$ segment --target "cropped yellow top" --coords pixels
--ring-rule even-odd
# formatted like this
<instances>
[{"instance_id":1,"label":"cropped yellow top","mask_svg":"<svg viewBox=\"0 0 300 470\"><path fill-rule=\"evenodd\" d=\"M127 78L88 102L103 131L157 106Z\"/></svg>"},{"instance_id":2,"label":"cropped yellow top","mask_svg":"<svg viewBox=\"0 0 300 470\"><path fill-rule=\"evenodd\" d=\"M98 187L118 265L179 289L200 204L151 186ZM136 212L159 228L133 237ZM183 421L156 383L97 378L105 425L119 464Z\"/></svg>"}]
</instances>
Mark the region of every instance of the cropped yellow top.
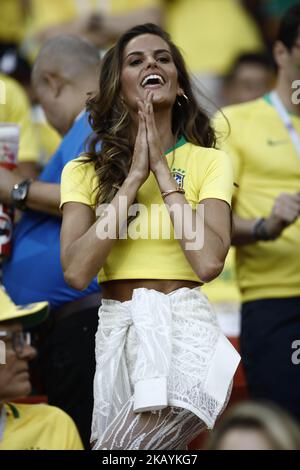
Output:
<instances>
[{"instance_id":1,"label":"cropped yellow top","mask_svg":"<svg viewBox=\"0 0 300 470\"><path fill-rule=\"evenodd\" d=\"M178 239L174 238L174 230L168 213L161 196L160 190L154 176L151 172L148 178L138 191L137 196L139 215L129 224L127 238L117 240L98 276L99 282L121 279L168 279L200 281L188 262L179 243ZM198 203L207 198L216 198L226 201L230 206L233 189L233 173L231 161L226 153L215 149L202 147L194 145L181 138L175 147L165 154L173 175L179 187L184 188L187 201L195 209ZM65 203L74 202L85 204L91 207L95 207L95 189L98 185L93 164L79 162L82 158L68 162L63 171L61 185L61 208Z\"/></svg>"}]
</instances>

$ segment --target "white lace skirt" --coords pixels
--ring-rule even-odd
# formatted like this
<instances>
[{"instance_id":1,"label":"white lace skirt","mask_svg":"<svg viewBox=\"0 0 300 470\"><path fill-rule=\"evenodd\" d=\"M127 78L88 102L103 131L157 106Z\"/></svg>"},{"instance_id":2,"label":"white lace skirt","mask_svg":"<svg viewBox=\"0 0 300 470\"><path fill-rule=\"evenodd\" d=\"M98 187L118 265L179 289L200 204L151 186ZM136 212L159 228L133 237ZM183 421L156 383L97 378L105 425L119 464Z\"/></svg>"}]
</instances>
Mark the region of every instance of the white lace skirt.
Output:
<instances>
[{"instance_id":1,"label":"white lace skirt","mask_svg":"<svg viewBox=\"0 0 300 470\"><path fill-rule=\"evenodd\" d=\"M134 290L132 300L124 302L103 299L99 312L99 326L96 336L96 370L94 382L94 406L91 441L101 441L104 431L118 414L125 403L134 395L134 412L159 410L169 406L181 407L192 412L205 422L208 428L212 428L216 419L223 409L229 392L234 374L240 360L239 355L221 331L217 322L216 317L206 297L199 289L181 288L167 295L154 290L140 288Z\"/></svg>"}]
</instances>

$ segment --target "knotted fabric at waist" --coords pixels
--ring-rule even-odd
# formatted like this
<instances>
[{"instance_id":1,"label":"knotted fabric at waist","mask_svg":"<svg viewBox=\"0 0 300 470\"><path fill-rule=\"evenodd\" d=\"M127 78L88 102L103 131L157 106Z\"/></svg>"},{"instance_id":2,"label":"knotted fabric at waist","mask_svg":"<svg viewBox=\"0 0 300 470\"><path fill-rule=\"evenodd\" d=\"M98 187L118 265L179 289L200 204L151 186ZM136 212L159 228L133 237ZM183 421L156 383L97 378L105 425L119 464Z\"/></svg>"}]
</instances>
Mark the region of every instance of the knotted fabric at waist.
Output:
<instances>
[{"instance_id":1,"label":"knotted fabric at waist","mask_svg":"<svg viewBox=\"0 0 300 470\"><path fill-rule=\"evenodd\" d=\"M118 309L113 308L115 301L103 299L102 303L104 308L101 318L102 327L109 328L110 324L116 330L105 340L105 336L102 337L104 354L99 365L102 371L103 377L105 377L104 371L107 365L109 371L118 369L125 343L127 330L133 323L140 344L136 367L136 375L134 407L134 411L138 412L162 409L168 405L167 390L167 379L170 367L172 347L172 315L170 303L170 296L154 290L140 288L134 290L132 300L118 303ZM111 361L115 362L113 366Z\"/></svg>"}]
</instances>

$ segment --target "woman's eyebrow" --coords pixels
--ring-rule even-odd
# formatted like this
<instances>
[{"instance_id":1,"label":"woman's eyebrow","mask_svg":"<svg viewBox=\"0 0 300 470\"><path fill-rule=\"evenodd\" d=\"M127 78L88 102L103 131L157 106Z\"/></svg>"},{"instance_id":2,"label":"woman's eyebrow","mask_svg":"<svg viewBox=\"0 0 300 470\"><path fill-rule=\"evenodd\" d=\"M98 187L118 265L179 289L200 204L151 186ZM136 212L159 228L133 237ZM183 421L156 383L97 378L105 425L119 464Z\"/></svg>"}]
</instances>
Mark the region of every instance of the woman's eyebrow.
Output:
<instances>
[{"instance_id":1,"label":"woman's eyebrow","mask_svg":"<svg viewBox=\"0 0 300 470\"><path fill-rule=\"evenodd\" d=\"M169 53L167 54L171 55L171 52L168 50L164 49L156 49L158 50L153 50L154 54L165 53ZM125 59L131 56L132 55L142 55L145 53L142 51L132 51L134 52L130 52L125 58Z\"/></svg>"}]
</instances>

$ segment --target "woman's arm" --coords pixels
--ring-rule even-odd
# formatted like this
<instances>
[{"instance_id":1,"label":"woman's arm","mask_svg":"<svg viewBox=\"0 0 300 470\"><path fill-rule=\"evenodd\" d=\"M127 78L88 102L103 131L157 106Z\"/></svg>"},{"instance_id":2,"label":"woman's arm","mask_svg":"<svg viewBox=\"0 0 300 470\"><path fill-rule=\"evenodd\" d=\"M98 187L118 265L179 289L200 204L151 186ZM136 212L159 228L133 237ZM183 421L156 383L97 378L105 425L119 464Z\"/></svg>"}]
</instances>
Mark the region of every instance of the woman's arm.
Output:
<instances>
[{"instance_id":1,"label":"woman's arm","mask_svg":"<svg viewBox=\"0 0 300 470\"><path fill-rule=\"evenodd\" d=\"M146 136L145 118L139 112L139 124L131 166L128 176L110 204L105 208L98 208L96 212L99 217L95 222L95 212L88 206L81 203L68 202L63 205L63 220L61 232L61 259L66 282L74 288L84 290L102 267L109 253L120 234L127 226L128 209L133 204L138 190L148 177L149 173L149 167L148 146Z\"/></svg>"},{"instance_id":2,"label":"woman's arm","mask_svg":"<svg viewBox=\"0 0 300 470\"><path fill-rule=\"evenodd\" d=\"M266 237L260 237L260 233L255 233L255 225L258 219L244 219L235 214L233 218L233 228L232 245L239 246L249 244L256 243L260 240L275 240L280 237L283 230L288 227L296 221L300 214L300 192L293 194L281 193L275 200L270 215L263 221L263 232Z\"/></svg>"},{"instance_id":3,"label":"woman's arm","mask_svg":"<svg viewBox=\"0 0 300 470\"><path fill-rule=\"evenodd\" d=\"M204 282L209 282L218 276L221 272L223 268L225 259L230 246L231 239L230 232L231 234L230 207L226 202L218 199L206 199L202 201L197 210L193 210L183 194L179 193L173 193L165 197L165 203L174 227L175 236L177 235L181 246L185 255L198 277ZM169 170L169 168L162 164L161 168L157 169L156 176L161 192L171 189L176 189L177 185ZM179 210L173 210L176 204ZM204 210L202 214L201 205Z\"/></svg>"},{"instance_id":4,"label":"woman's arm","mask_svg":"<svg viewBox=\"0 0 300 470\"><path fill-rule=\"evenodd\" d=\"M60 198L60 184L48 183L41 181L33 181L30 186L26 200L26 207L29 209L60 217L61 215L59 208ZM16 183L19 183L24 180L24 174L23 176L15 172L10 171L5 168L0 168L0 201L11 205L13 202L11 194L13 188Z\"/></svg>"}]
</instances>

